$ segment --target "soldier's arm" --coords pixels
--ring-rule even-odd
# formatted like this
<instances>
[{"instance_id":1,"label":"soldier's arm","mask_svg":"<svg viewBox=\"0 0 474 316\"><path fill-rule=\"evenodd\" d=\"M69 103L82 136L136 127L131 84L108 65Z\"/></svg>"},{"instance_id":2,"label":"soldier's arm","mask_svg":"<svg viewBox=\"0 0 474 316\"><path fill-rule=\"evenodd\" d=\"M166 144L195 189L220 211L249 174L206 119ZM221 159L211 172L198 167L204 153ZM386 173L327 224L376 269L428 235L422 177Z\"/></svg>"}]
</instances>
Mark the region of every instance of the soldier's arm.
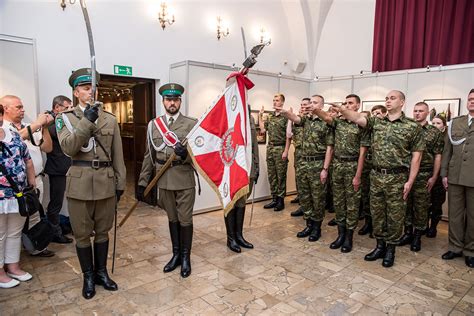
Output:
<instances>
[{"instance_id":1,"label":"soldier's arm","mask_svg":"<svg viewBox=\"0 0 474 316\"><path fill-rule=\"evenodd\" d=\"M444 147L442 155L441 166L440 171L440 175L443 179L443 184L445 188L446 190L448 185L447 179L448 181L448 169L449 163L451 159L453 151L453 147L446 132L444 139Z\"/></svg>"},{"instance_id":2,"label":"soldier's arm","mask_svg":"<svg viewBox=\"0 0 474 316\"><path fill-rule=\"evenodd\" d=\"M318 117L327 123L331 125L333 121L333 118L326 112L321 109L317 108L314 108L313 110L313 114L317 115Z\"/></svg>"},{"instance_id":3,"label":"soldier's arm","mask_svg":"<svg viewBox=\"0 0 474 316\"><path fill-rule=\"evenodd\" d=\"M46 127L45 126L42 130L42 134L43 142L40 146L41 151L42 151L46 153L50 153L53 149L52 139L48 128Z\"/></svg>"},{"instance_id":4,"label":"soldier's arm","mask_svg":"<svg viewBox=\"0 0 474 316\"><path fill-rule=\"evenodd\" d=\"M358 112L349 109L344 105L339 106L334 104L333 108L340 112L346 119L357 124L362 127L366 127L368 124L368 120L366 116Z\"/></svg>"},{"instance_id":5,"label":"soldier's arm","mask_svg":"<svg viewBox=\"0 0 474 316\"><path fill-rule=\"evenodd\" d=\"M322 184L325 184L327 180L328 175L328 171L333 155L334 148L332 145L328 145L327 148L323 165L323 169L321 171L320 176L320 180Z\"/></svg>"},{"instance_id":6,"label":"soldier's arm","mask_svg":"<svg viewBox=\"0 0 474 316\"><path fill-rule=\"evenodd\" d=\"M72 157L77 154L80 150L82 146L87 145L92 133L95 128L95 124L89 121L87 118L83 117L77 124L75 132L70 132L64 125L63 121L59 124L57 124L57 130L58 138L60 145L62 149L65 154ZM67 114L62 113L58 116L56 120L63 120L62 116Z\"/></svg>"},{"instance_id":7,"label":"soldier's arm","mask_svg":"<svg viewBox=\"0 0 474 316\"><path fill-rule=\"evenodd\" d=\"M422 155L422 151L414 151L416 152L412 152L412 156L410 166L410 170L408 180L405 184L404 186L403 197L404 200L407 200L409 192L410 192L417 175L419 170Z\"/></svg>"},{"instance_id":8,"label":"soldier's arm","mask_svg":"<svg viewBox=\"0 0 474 316\"><path fill-rule=\"evenodd\" d=\"M367 151L367 147L365 147L361 146L359 149L359 155L356 173L354 178L353 181L354 190L357 191L358 191L361 182L361 178L363 170L365 160L365 156Z\"/></svg>"},{"instance_id":9,"label":"soldier's arm","mask_svg":"<svg viewBox=\"0 0 474 316\"><path fill-rule=\"evenodd\" d=\"M139 178L138 183L139 186L144 186L145 188L148 184L150 180L150 178L153 173L154 166L152 157L150 156L152 155L154 151L150 151L150 147L148 134L147 132L146 143L146 148L144 156L142 163L142 167ZM151 127L150 123L148 128L152 128Z\"/></svg>"},{"instance_id":10,"label":"soldier's arm","mask_svg":"<svg viewBox=\"0 0 474 316\"><path fill-rule=\"evenodd\" d=\"M115 174L116 186L116 190L125 190L126 182L126 169L124 161L122 143L120 132L120 130L117 122L114 118L114 128L112 148L112 154L113 166Z\"/></svg>"},{"instance_id":11,"label":"soldier's arm","mask_svg":"<svg viewBox=\"0 0 474 316\"><path fill-rule=\"evenodd\" d=\"M297 124L300 124L301 122L301 118L293 112L293 108L292 110L291 106L289 110L287 110L283 108L281 109L280 113L285 117L293 122Z\"/></svg>"}]
</instances>

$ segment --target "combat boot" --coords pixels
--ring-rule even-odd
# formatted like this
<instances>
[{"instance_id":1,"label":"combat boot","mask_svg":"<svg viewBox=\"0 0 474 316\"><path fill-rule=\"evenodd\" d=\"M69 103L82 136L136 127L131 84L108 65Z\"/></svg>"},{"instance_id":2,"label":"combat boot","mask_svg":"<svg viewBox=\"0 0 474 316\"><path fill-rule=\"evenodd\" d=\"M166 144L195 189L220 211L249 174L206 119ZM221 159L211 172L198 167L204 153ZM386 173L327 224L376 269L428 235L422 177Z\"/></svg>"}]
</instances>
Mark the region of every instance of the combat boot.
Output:
<instances>
[{"instance_id":1,"label":"combat boot","mask_svg":"<svg viewBox=\"0 0 474 316\"><path fill-rule=\"evenodd\" d=\"M347 229L345 237L344 242L341 248L341 252L346 253L351 252L353 245L353 236L354 230L352 229Z\"/></svg>"},{"instance_id":2,"label":"combat boot","mask_svg":"<svg viewBox=\"0 0 474 316\"><path fill-rule=\"evenodd\" d=\"M235 207L234 213L235 221L235 238L239 246L249 249L253 249L254 248L253 244L252 244L244 239L243 234L243 229L245 214L245 207Z\"/></svg>"},{"instance_id":3,"label":"combat boot","mask_svg":"<svg viewBox=\"0 0 474 316\"><path fill-rule=\"evenodd\" d=\"M314 225L314 221L310 219L307 219L306 222L306 227L301 231L297 233L297 237L300 238L304 238L309 236L312 230Z\"/></svg>"},{"instance_id":4,"label":"combat boot","mask_svg":"<svg viewBox=\"0 0 474 316\"><path fill-rule=\"evenodd\" d=\"M277 203L277 196L274 195L271 202L265 205L264 204L264 209L270 209L275 207Z\"/></svg>"},{"instance_id":5,"label":"combat boot","mask_svg":"<svg viewBox=\"0 0 474 316\"><path fill-rule=\"evenodd\" d=\"M387 248L385 255L383 259L382 266L385 267L389 267L393 266L395 258L395 253L396 245L394 244L389 244L388 243Z\"/></svg>"},{"instance_id":6,"label":"combat boot","mask_svg":"<svg viewBox=\"0 0 474 316\"><path fill-rule=\"evenodd\" d=\"M303 216L304 214L303 207L300 206L298 209L290 213L290 214L292 217L296 217Z\"/></svg>"},{"instance_id":7,"label":"combat boot","mask_svg":"<svg viewBox=\"0 0 474 316\"><path fill-rule=\"evenodd\" d=\"M235 219L235 207L224 217L227 234L227 247L231 250L237 253L241 253L241 249L236 240L236 236L235 227L236 226Z\"/></svg>"},{"instance_id":8,"label":"combat boot","mask_svg":"<svg viewBox=\"0 0 474 316\"><path fill-rule=\"evenodd\" d=\"M282 197L277 197L277 201L276 199L277 204L275 205L274 210L276 212L283 210L285 208L284 203L284 198Z\"/></svg>"},{"instance_id":9,"label":"combat boot","mask_svg":"<svg viewBox=\"0 0 474 316\"><path fill-rule=\"evenodd\" d=\"M372 219L370 215L366 215L365 218L365 222L362 228L358 231L358 235L365 235L370 233L371 234L373 230L372 223Z\"/></svg>"},{"instance_id":10,"label":"combat boot","mask_svg":"<svg viewBox=\"0 0 474 316\"><path fill-rule=\"evenodd\" d=\"M82 296L86 299L90 299L95 296L96 292L95 289L94 276L92 247L90 246L85 248L81 248L76 246L76 250L80 264L83 275L83 281Z\"/></svg>"},{"instance_id":11,"label":"combat boot","mask_svg":"<svg viewBox=\"0 0 474 316\"><path fill-rule=\"evenodd\" d=\"M180 242L181 260L182 258L181 265L181 276L184 278L188 277L191 273L191 265L190 256L192 244L193 230L193 224L188 226L180 226Z\"/></svg>"},{"instance_id":12,"label":"combat boot","mask_svg":"<svg viewBox=\"0 0 474 316\"><path fill-rule=\"evenodd\" d=\"M411 225L407 226L405 226L404 235L400 238L399 242L399 246L402 246L410 244L413 240L413 226Z\"/></svg>"},{"instance_id":13,"label":"combat boot","mask_svg":"<svg viewBox=\"0 0 474 316\"><path fill-rule=\"evenodd\" d=\"M320 239L321 235L321 225L322 221L314 221L314 224L311 232L308 238L308 241L313 242L314 242Z\"/></svg>"},{"instance_id":14,"label":"combat boot","mask_svg":"<svg viewBox=\"0 0 474 316\"><path fill-rule=\"evenodd\" d=\"M330 226L337 226L337 222L336 222L335 218L334 218L330 220L327 225Z\"/></svg>"},{"instance_id":15,"label":"combat boot","mask_svg":"<svg viewBox=\"0 0 474 316\"><path fill-rule=\"evenodd\" d=\"M94 251L95 273L95 277L94 281L96 285L102 285L106 290L111 291L118 291L118 286L109 276L107 270L107 260L109 244L109 240L99 243L94 243Z\"/></svg>"},{"instance_id":16,"label":"combat boot","mask_svg":"<svg viewBox=\"0 0 474 316\"><path fill-rule=\"evenodd\" d=\"M338 235L336 239L330 245L330 249L336 249L340 248L343 243L345 238L346 230L345 226L341 225L338 225Z\"/></svg>"},{"instance_id":17,"label":"combat boot","mask_svg":"<svg viewBox=\"0 0 474 316\"><path fill-rule=\"evenodd\" d=\"M435 238L437 235L437 226L439 222L439 220L437 217L436 219L432 217L431 220L431 222L429 228L427 229L426 236L428 238Z\"/></svg>"},{"instance_id":18,"label":"combat boot","mask_svg":"<svg viewBox=\"0 0 474 316\"><path fill-rule=\"evenodd\" d=\"M180 236L179 232L180 228L179 222L169 222L169 228L172 245L172 251L173 255L169 262L164 266L163 271L165 273L171 272L181 265L180 246Z\"/></svg>"},{"instance_id":19,"label":"combat boot","mask_svg":"<svg viewBox=\"0 0 474 316\"><path fill-rule=\"evenodd\" d=\"M290 201L290 203L295 204L299 203L299 196L297 195L294 199Z\"/></svg>"},{"instance_id":20,"label":"combat boot","mask_svg":"<svg viewBox=\"0 0 474 316\"><path fill-rule=\"evenodd\" d=\"M414 237L410 247L410 250L414 252L417 252L421 250L421 243L422 231L417 229L415 229L414 233Z\"/></svg>"},{"instance_id":21,"label":"combat boot","mask_svg":"<svg viewBox=\"0 0 474 316\"><path fill-rule=\"evenodd\" d=\"M386 250L386 245L383 239L377 239L377 243L376 248L364 257L364 260L367 261L374 261L385 256Z\"/></svg>"}]
</instances>

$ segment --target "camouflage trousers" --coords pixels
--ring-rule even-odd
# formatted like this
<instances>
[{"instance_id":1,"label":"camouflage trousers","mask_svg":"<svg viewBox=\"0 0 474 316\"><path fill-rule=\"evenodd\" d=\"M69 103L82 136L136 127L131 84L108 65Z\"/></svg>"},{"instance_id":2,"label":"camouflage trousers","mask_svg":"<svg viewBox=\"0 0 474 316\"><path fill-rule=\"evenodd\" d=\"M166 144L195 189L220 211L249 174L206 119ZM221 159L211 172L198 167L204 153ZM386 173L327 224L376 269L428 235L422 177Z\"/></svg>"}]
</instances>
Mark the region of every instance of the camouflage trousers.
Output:
<instances>
[{"instance_id":1,"label":"camouflage trousers","mask_svg":"<svg viewBox=\"0 0 474 316\"><path fill-rule=\"evenodd\" d=\"M436 220L440 220L442 215L442 206L446 200L446 191L442 183L441 177L439 177L432 189L431 192L431 205L429 209L429 213L428 216Z\"/></svg>"},{"instance_id":2,"label":"camouflage trousers","mask_svg":"<svg viewBox=\"0 0 474 316\"><path fill-rule=\"evenodd\" d=\"M408 173L394 174L390 174L384 175L372 169L370 176L371 187L370 188L370 206L372 217L374 236L378 239L382 239L389 244L397 244L398 241L403 231L406 209L406 202L403 198L403 189L408 177Z\"/></svg>"},{"instance_id":3,"label":"camouflage trousers","mask_svg":"<svg viewBox=\"0 0 474 316\"><path fill-rule=\"evenodd\" d=\"M352 182L357 170L357 161L352 162L352 161L343 162L335 160L333 164L332 181L334 207L336 215L336 220L337 224L352 230L356 228L358 223L360 201L361 195L361 190L355 191Z\"/></svg>"},{"instance_id":4,"label":"camouflage trousers","mask_svg":"<svg viewBox=\"0 0 474 316\"><path fill-rule=\"evenodd\" d=\"M361 203L360 203L363 217L364 216L370 216L370 174L372 167L372 162L369 160L365 160L362 174L361 179Z\"/></svg>"},{"instance_id":5,"label":"camouflage trousers","mask_svg":"<svg viewBox=\"0 0 474 316\"><path fill-rule=\"evenodd\" d=\"M431 203L430 196L430 192L427 191L426 185L428 180L431 176L431 172L419 172L416 178L412 188L410 192L407 204L407 208L405 220L405 226L412 226L416 229L421 230L425 230L427 225L429 208Z\"/></svg>"},{"instance_id":6,"label":"camouflage trousers","mask_svg":"<svg viewBox=\"0 0 474 316\"><path fill-rule=\"evenodd\" d=\"M286 193L287 168L288 164L288 160L283 160L282 156L285 146L275 146L267 145L267 155L266 160L267 164L268 178L270 185L271 192L272 196L285 197Z\"/></svg>"},{"instance_id":7,"label":"camouflage trousers","mask_svg":"<svg viewBox=\"0 0 474 316\"><path fill-rule=\"evenodd\" d=\"M321 221L324 219L325 211L325 206L327 190L327 185L320 182L320 174L324 162L322 161L301 161L299 189L300 190L299 194L300 204L303 208L304 214L304 218L316 221Z\"/></svg>"}]
</instances>

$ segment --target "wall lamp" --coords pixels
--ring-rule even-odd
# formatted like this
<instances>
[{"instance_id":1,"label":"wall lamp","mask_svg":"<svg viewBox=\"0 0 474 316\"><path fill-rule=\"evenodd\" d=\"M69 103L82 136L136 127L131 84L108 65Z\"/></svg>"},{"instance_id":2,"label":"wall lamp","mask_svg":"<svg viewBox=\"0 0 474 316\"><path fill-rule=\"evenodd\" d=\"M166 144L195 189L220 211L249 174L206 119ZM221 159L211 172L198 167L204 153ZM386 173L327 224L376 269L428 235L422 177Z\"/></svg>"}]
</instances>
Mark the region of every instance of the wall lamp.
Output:
<instances>
[{"instance_id":1,"label":"wall lamp","mask_svg":"<svg viewBox=\"0 0 474 316\"><path fill-rule=\"evenodd\" d=\"M364 76L362 75L366 74L372 73L372 71L366 70L360 70L359 74L361 75L359 76Z\"/></svg>"},{"instance_id":2,"label":"wall lamp","mask_svg":"<svg viewBox=\"0 0 474 316\"><path fill-rule=\"evenodd\" d=\"M219 40L222 38L220 37L225 37L229 35L230 34L229 29L228 27L223 26L223 22L221 17L219 16L217 16L217 22L216 27L217 25L217 39Z\"/></svg>"},{"instance_id":3,"label":"wall lamp","mask_svg":"<svg viewBox=\"0 0 474 316\"><path fill-rule=\"evenodd\" d=\"M170 14L168 10L168 6L166 2L162 1L160 5L160 10L158 13L158 19L161 26L163 30L165 29L166 25L166 24L171 25L175 22L175 18L173 13L170 18Z\"/></svg>"},{"instance_id":4,"label":"wall lamp","mask_svg":"<svg viewBox=\"0 0 474 316\"><path fill-rule=\"evenodd\" d=\"M261 27L260 30L260 44L267 43L267 45L271 44L271 39L265 29L266 28Z\"/></svg>"},{"instance_id":5,"label":"wall lamp","mask_svg":"<svg viewBox=\"0 0 474 316\"><path fill-rule=\"evenodd\" d=\"M438 69L438 71L441 71L442 70L442 66L444 65L427 65L426 67L426 71L429 72L430 72L432 68L436 67L440 67Z\"/></svg>"},{"instance_id":6,"label":"wall lamp","mask_svg":"<svg viewBox=\"0 0 474 316\"><path fill-rule=\"evenodd\" d=\"M66 8L67 4L66 2L67 2L72 5L77 1L75 0L61 0L60 3L60 5L63 10L63 12Z\"/></svg>"}]
</instances>

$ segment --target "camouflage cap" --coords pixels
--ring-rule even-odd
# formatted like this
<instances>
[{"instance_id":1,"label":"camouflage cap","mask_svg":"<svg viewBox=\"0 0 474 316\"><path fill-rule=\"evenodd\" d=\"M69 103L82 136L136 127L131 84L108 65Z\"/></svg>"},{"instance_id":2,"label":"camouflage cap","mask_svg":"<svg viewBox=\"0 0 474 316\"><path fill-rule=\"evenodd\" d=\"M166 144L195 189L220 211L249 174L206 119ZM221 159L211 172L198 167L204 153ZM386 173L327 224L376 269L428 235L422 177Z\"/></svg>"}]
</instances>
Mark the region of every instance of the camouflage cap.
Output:
<instances>
[{"instance_id":1,"label":"camouflage cap","mask_svg":"<svg viewBox=\"0 0 474 316\"><path fill-rule=\"evenodd\" d=\"M159 92L164 98L165 96L172 97L179 97L183 94L185 89L184 88L182 85L175 83L169 83L160 87Z\"/></svg>"},{"instance_id":2,"label":"camouflage cap","mask_svg":"<svg viewBox=\"0 0 474 316\"><path fill-rule=\"evenodd\" d=\"M87 84L91 84L92 80L92 76L91 69L89 68L82 68L73 72L69 78L69 83L70 85L73 89L78 86ZM96 70L96 74L97 86L100 79L100 75Z\"/></svg>"}]
</instances>

